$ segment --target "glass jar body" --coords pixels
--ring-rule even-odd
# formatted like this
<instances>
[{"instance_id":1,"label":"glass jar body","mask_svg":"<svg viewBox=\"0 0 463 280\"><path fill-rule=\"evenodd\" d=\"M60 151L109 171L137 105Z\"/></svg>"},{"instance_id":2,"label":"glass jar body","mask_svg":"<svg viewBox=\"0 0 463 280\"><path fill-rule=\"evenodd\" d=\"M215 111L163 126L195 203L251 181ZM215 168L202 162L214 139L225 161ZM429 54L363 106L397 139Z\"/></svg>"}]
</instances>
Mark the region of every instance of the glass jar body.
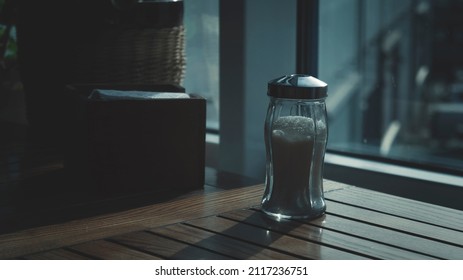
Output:
<instances>
[{"instance_id":1,"label":"glass jar body","mask_svg":"<svg viewBox=\"0 0 463 280\"><path fill-rule=\"evenodd\" d=\"M311 219L320 216L325 212L326 206L323 194L323 165L328 133L327 125L326 108L324 99L286 99L270 97L270 101L265 122L266 168L266 187L262 201L262 210L266 213L277 218Z\"/></svg>"}]
</instances>

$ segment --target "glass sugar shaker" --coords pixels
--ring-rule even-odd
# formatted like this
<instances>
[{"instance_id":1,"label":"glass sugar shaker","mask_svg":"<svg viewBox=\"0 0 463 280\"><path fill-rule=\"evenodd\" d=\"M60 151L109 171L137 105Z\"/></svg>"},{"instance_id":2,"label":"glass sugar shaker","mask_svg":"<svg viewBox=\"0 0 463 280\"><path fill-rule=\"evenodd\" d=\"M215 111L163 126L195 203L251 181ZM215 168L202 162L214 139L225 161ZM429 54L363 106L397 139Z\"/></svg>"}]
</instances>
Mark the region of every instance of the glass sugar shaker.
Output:
<instances>
[{"instance_id":1,"label":"glass sugar shaker","mask_svg":"<svg viewBox=\"0 0 463 280\"><path fill-rule=\"evenodd\" d=\"M265 124L266 166L266 186L261 207L264 212L278 219L282 218L311 219L324 215L326 208L323 192L323 165L328 133L325 100L327 96L327 84L311 76L295 74L271 80L268 84L267 94L270 99Z\"/></svg>"}]
</instances>

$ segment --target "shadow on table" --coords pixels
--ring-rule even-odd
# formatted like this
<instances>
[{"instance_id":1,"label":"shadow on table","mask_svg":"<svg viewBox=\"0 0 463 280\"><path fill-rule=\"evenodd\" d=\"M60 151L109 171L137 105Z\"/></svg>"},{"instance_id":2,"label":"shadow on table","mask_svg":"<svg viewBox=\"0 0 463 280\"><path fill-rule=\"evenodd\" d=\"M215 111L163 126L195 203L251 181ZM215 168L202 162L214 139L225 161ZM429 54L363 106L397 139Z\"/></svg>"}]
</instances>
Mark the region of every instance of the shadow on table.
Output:
<instances>
[{"instance_id":1,"label":"shadow on table","mask_svg":"<svg viewBox=\"0 0 463 280\"><path fill-rule=\"evenodd\" d=\"M190 255L187 250L195 250L199 247L221 254L225 258L248 259L263 259L268 258L272 259L285 258L309 259L316 258L320 253L312 251L309 255L304 254L302 250L293 251L290 249L300 245L300 239L309 240L316 243L321 241L322 229L320 228L315 232L309 233L305 236L300 236L296 237L292 232L304 224L297 221L283 219L281 220L274 220L262 212L257 210L246 217L239 218L225 215L214 218L210 225L205 227L195 226L195 227L215 233L214 235L204 239L178 252L170 258L175 259L181 259L186 255ZM225 227L221 223L230 223L228 222L236 223L232 226L219 231L219 229ZM313 250L319 250L319 246L314 246Z\"/></svg>"}]
</instances>

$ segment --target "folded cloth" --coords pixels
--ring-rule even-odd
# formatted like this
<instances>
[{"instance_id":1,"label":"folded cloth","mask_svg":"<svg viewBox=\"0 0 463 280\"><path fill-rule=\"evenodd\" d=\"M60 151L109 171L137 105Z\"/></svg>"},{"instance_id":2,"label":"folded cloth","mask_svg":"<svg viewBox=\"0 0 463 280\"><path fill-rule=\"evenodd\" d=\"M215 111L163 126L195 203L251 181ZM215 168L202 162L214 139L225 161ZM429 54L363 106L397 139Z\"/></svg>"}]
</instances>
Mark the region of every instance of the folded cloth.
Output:
<instances>
[{"instance_id":1,"label":"folded cloth","mask_svg":"<svg viewBox=\"0 0 463 280\"><path fill-rule=\"evenodd\" d=\"M108 90L107 89L94 89L88 98L91 100L100 100L104 101L121 100L139 100L162 99L189 99L190 97L189 95L184 93L162 92L137 91Z\"/></svg>"}]
</instances>

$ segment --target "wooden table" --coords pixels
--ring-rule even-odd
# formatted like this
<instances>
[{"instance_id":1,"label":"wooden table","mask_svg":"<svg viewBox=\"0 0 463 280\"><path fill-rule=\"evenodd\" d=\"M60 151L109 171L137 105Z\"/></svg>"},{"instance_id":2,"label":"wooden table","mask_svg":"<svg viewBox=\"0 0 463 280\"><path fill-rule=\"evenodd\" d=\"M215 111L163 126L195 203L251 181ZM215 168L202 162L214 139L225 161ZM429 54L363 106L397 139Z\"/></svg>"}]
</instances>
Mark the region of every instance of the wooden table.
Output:
<instances>
[{"instance_id":1,"label":"wooden table","mask_svg":"<svg viewBox=\"0 0 463 280\"><path fill-rule=\"evenodd\" d=\"M209 186L203 190L165 202L118 212L63 223L28 229L6 234L0 236L0 258L41 259L463 259L463 227L462 212L329 181L325 181L327 205L327 215L312 221L291 221L277 222L269 219L259 211L258 206L263 190L263 185L225 189Z\"/></svg>"},{"instance_id":2,"label":"wooden table","mask_svg":"<svg viewBox=\"0 0 463 280\"><path fill-rule=\"evenodd\" d=\"M206 167L206 184L204 189L189 192L159 200L122 198L68 207L57 204L42 213L29 213L29 221L48 215L41 223L28 222L25 212L18 216L26 222L16 228L11 227L0 235L0 259L463 259L463 211L438 206L325 180L324 184L327 203L327 214L318 219L310 221L285 220L278 222L267 218L258 208L265 187L250 179ZM4 191L15 182L27 178L34 180L35 176L63 168L59 158L50 157L45 153L35 155L35 165L16 174L15 166L18 162L9 157L2 156L0 190ZM14 154L15 148L10 147L3 155ZM49 216L59 217L56 221ZM110 207L117 204L124 207ZM63 212L72 214L63 216ZM3 204L8 199L3 197ZM85 213L79 216L80 211Z\"/></svg>"}]
</instances>

